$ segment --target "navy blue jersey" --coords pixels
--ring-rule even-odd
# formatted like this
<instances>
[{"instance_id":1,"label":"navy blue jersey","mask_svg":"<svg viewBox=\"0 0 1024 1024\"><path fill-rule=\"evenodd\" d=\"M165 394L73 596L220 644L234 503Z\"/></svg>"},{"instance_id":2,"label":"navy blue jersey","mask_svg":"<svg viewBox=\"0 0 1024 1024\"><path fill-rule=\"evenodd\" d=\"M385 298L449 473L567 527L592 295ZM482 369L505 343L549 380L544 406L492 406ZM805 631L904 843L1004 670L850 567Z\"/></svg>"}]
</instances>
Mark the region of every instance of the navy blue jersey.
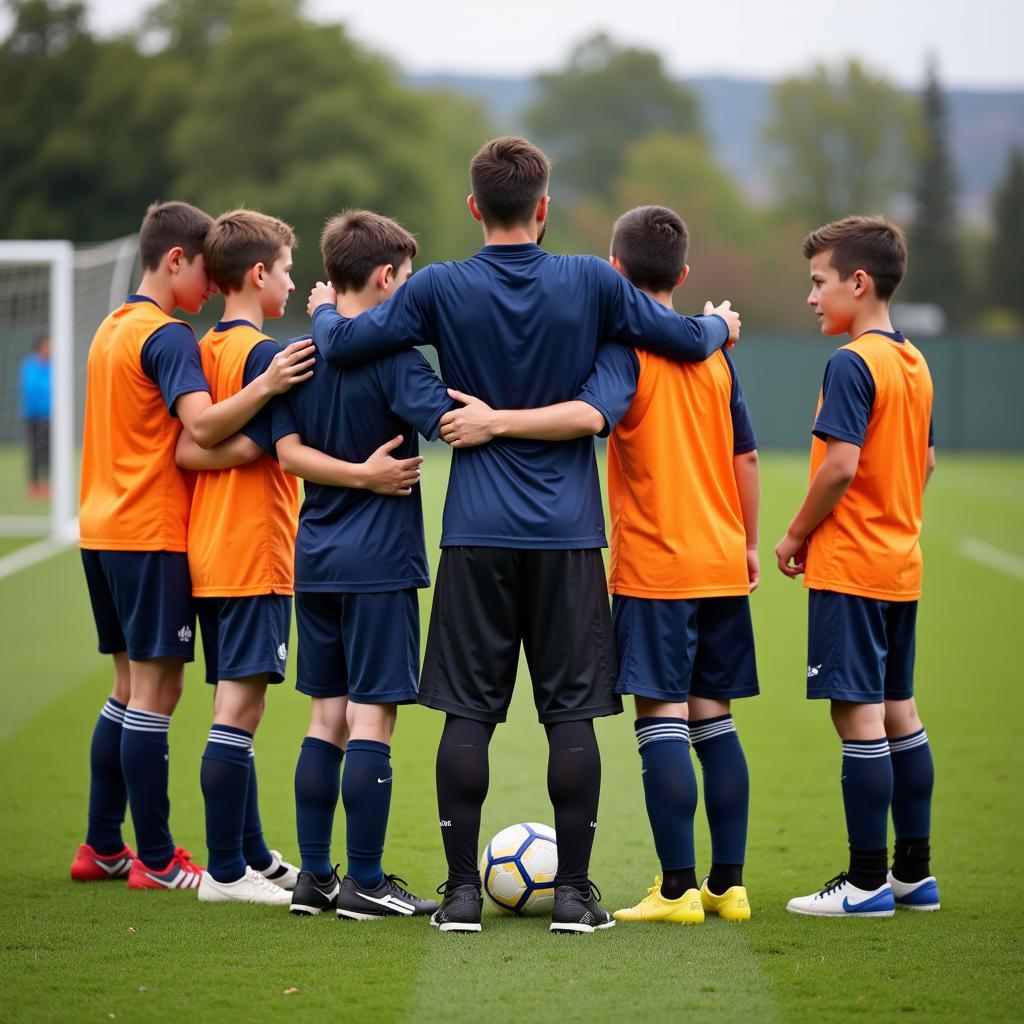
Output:
<instances>
[{"instance_id":1,"label":"navy blue jersey","mask_svg":"<svg viewBox=\"0 0 1024 1024\"><path fill-rule=\"evenodd\" d=\"M417 351L406 351L350 369L335 368L318 356L315 375L272 403L272 442L292 433L300 435L302 442L342 461L361 463L385 442L401 434L405 440L390 454L398 460L418 455L418 433L435 440L440 418L453 404L425 358ZM296 541L295 591L380 592L430 586L419 485L406 497L382 496L363 490L325 486L306 482Z\"/></svg>"},{"instance_id":2,"label":"navy blue jersey","mask_svg":"<svg viewBox=\"0 0 1024 1024\"><path fill-rule=\"evenodd\" d=\"M173 322L160 327L146 340L141 353L141 365L144 373L158 385L170 415L176 415L175 404L180 395L200 391L210 392L210 388L203 373L195 333L185 323ZM125 302L150 302L157 305L153 299L139 295L130 295Z\"/></svg>"},{"instance_id":3,"label":"navy blue jersey","mask_svg":"<svg viewBox=\"0 0 1024 1024\"><path fill-rule=\"evenodd\" d=\"M416 345L433 345L437 349L442 376L451 387L478 397L495 408L519 409L541 407L577 398L603 341L641 346L680 360L703 360L727 340L727 327L720 317L683 318L636 289L604 260L587 256L555 256L530 243L485 247L467 261L433 264L411 277L391 300L351 321L341 317L331 305L321 305L313 314L313 335L328 362L348 366ZM460 545L552 549L591 548L605 546L603 514L592 437L563 442L500 439L479 447L454 450L445 507L442 546Z\"/></svg>"}]
</instances>

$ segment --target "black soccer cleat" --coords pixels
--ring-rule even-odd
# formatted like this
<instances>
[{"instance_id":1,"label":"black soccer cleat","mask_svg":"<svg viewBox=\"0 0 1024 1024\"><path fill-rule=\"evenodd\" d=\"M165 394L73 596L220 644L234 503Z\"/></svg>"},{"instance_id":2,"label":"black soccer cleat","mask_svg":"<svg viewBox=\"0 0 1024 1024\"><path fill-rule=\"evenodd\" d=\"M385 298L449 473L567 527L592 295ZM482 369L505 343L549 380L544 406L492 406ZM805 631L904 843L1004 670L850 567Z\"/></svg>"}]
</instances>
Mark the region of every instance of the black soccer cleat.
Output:
<instances>
[{"instance_id":1,"label":"black soccer cleat","mask_svg":"<svg viewBox=\"0 0 1024 1024\"><path fill-rule=\"evenodd\" d=\"M433 913L429 923L443 932L481 932L482 898L479 884L468 883L459 885L449 890L446 883L438 888L438 893L443 893L443 902Z\"/></svg>"},{"instance_id":2,"label":"black soccer cleat","mask_svg":"<svg viewBox=\"0 0 1024 1024\"><path fill-rule=\"evenodd\" d=\"M315 916L324 911L336 908L340 887L336 866L332 871L329 881L319 882L313 872L304 870L300 871L291 898L290 912L298 915Z\"/></svg>"},{"instance_id":3,"label":"black soccer cleat","mask_svg":"<svg viewBox=\"0 0 1024 1024\"><path fill-rule=\"evenodd\" d=\"M600 905L601 892L593 882L589 882L586 890L582 891L571 885L561 885L556 887L550 928L551 932L570 933L591 933L599 929L607 929L613 927L616 923L613 915Z\"/></svg>"},{"instance_id":4,"label":"black soccer cleat","mask_svg":"<svg viewBox=\"0 0 1024 1024\"><path fill-rule=\"evenodd\" d=\"M363 888L348 874L342 880L337 901L337 914L339 918L366 921L394 917L426 916L435 912L439 906L438 901L421 899L404 888L404 880L395 875L385 874L377 887L372 889Z\"/></svg>"}]
</instances>

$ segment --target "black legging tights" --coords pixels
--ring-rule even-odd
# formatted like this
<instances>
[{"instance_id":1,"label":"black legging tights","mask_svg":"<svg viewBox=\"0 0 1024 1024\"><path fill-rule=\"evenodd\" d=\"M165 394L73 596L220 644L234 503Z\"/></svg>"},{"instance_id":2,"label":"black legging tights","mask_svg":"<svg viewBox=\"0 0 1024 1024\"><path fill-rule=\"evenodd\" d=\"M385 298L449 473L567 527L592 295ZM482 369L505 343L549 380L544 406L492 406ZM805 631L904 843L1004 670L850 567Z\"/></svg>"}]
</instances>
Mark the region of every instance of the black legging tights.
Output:
<instances>
[{"instance_id":1,"label":"black legging tights","mask_svg":"<svg viewBox=\"0 0 1024 1024\"><path fill-rule=\"evenodd\" d=\"M448 715L439 745L436 766L439 819L449 871L448 886L479 882L477 863L481 809L489 786L488 747L495 725ZM597 815L600 786L600 757L592 720L555 723L546 726L549 746L548 791L554 809L558 848L558 871L556 885L569 884L582 888L586 886Z\"/></svg>"}]
</instances>

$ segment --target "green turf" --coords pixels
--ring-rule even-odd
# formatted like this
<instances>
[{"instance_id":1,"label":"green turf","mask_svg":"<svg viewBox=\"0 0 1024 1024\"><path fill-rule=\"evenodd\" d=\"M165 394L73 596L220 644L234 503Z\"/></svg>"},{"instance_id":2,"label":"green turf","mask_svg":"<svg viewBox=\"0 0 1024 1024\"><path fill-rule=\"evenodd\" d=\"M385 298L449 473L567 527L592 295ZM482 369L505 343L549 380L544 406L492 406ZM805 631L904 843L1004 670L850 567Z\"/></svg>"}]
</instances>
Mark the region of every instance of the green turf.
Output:
<instances>
[{"instance_id":1,"label":"green turf","mask_svg":"<svg viewBox=\"0 0 1024 1024\"><path fill-rule=\"evenodd\" d=\"M944 456L926 501L925 595L920 614L917 675L920 706L934 746L938 775L932 848L944 898L942 912L867 921L797 919L784 912L786 898L810 890L843 867L845 844L839 786L839 750L823 704L804 701L804 592L773 570L769 553L801 493L806 471L802 456L765 459L762 527L765 582L754 600L762 696L735 709L752 772L752 807L747 877L755 916L748 926L710 920L702 927L625 926L587 937L551 937L542 921L510 920L488 909L481 936L439 935L420 920L349 926L331 918L295 919L276 909L198 906L192 893L129 893L119 882L77 887L66 880L67 866L84 830L88 738L108 685L108 665L96 652L77 552L71 551L0 582L0 632L7 679L0 725L0 803L5 862L0 884L3 949L0 977L3 1021L448 1021L671 1020L689 1016L717 1021L966 1020L1005 1021L1021 1019L1019 883L1022 680L1013 640L1020 628L1024 581L962 557L960 543L971 536L1023 558L1024 459ZM656 873L629 716L600 721L604 784L592 873L612 908L636 901ZM440 715L403 708L393 750L396 782L386 864L425 894L445 877L431 782ZM520 688L509 724L496 733L483 838L518 820L552 821L545 793L545 745L524 686ZM295 856L292 771L308 708L288 683L274 691L256 744L263 818L270 843ZM198 764L209 722L210 696L194 668L171 733L173 822L176 840L202 856L203 830ZM436 543L445 475L443 454L431 453L424 476L430 545ZM706 827L698 820L698 867L707 865ZM343 855L343 815L339 811L335 855Z\"/></svg>"}]
</instances>

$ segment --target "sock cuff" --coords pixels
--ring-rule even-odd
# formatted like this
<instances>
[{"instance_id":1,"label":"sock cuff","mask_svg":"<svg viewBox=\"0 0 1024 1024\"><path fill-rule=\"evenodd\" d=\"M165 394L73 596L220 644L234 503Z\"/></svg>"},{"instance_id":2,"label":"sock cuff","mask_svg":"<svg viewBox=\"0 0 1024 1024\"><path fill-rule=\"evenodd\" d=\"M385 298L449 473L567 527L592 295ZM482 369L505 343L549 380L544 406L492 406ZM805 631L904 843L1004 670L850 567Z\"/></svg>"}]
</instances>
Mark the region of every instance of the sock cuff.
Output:
<instances>
[{"instance_id":1,"label":"sock cuff","mask_svg":"<svg viewBox=\"0 0 1024 1024\"><path fill-rule=\"evenodd\" d=\"M690 722L690 740L695 747L702 743L730 733L736 734L735 725L731 714L697 721Z\"/></svg>"},{"instance_id":2,"label":"sock cuff","mask_svg":"<svg viewBox=\"0 0 1024 1024\"><path fill-rule=\"evenodd\" d=\"M247 756L251 755L253 735L243 730L228 726L215 725L210 728L208 736L208 743L218 744L245 751Z\"/></svg>"},{"instance_id":3,"label":"sock cuff","mask_svg":"<svg viewBox=\"0 0 1024 1024\"><path fill-rule=\"evenodd\" d=\"M844 758L848 757L856 759L871 759L888 757L890 753L889 743L886 737L872 740L844 740L841 745Z\"/></svg>"},{"instance_id":4,"label":"sock cuff","mask_svg":"<svg viewBox=\"0 0 1024 1024\"><path fill-rule=\"evenodd\" d=\"M342 748L334 744L316 737L307 736L303 740L300 748L320 751L340 761L342 760L345 752Z\"/></svg>"},{"instance_id":5,"label":"sock cuff","mask_svg":"<svg viewBox=\"0 0 1024 1024\"><path fill-rule=\"evenodd\" d=\"M150 733L168 733L171 716L153 712L149 712L127 707L124 713L123 728L130 731Z\"/></svg>"},{"instance_id":6,"label":"sock cuff","mask_svg":"<svg viewBox=\"0 0 1024 1024\"><path fill-rule=\"evenodd\" d=\"M654 743L670 741L689 744L689 725L686 720L674 718L647 717L637 719L634 726L639 749L642 753L646 747Z\"/></svg>"},{"instance_id":7,"label":"sock cuff","mask_svg":"<svg viewBox=\"0 0 1024 1024\"><path fill-rule=\"evenodd\" d=\"M391 753L391 745L376 741L356 739L358 740L349 740L346 749L346 753L351 754L360 751L379 754L389 758Z\"/></svg>"},{"instance_id":8,"label":"sock cuff","mask_svg":"<svg viewBox=\"0 0 1024 1024\"><path fill-rule=\"evenodd\" d=\"M123 725L127 708L128 707L109 697L102 707L100 713L101 716L119 725Z\"/></svg>"},{"instance_id":9,"label":"sock cuff","mask_svg":"<svg viewBox=\"0 0 1024 1024\"><path fill-rule=\"evenodd\" d=\"M892 754L903 753L921 746L928 745L928 737L924 727L919 730L906 736L889 740L889 747Z\"/></svg>"}]
</instances>

